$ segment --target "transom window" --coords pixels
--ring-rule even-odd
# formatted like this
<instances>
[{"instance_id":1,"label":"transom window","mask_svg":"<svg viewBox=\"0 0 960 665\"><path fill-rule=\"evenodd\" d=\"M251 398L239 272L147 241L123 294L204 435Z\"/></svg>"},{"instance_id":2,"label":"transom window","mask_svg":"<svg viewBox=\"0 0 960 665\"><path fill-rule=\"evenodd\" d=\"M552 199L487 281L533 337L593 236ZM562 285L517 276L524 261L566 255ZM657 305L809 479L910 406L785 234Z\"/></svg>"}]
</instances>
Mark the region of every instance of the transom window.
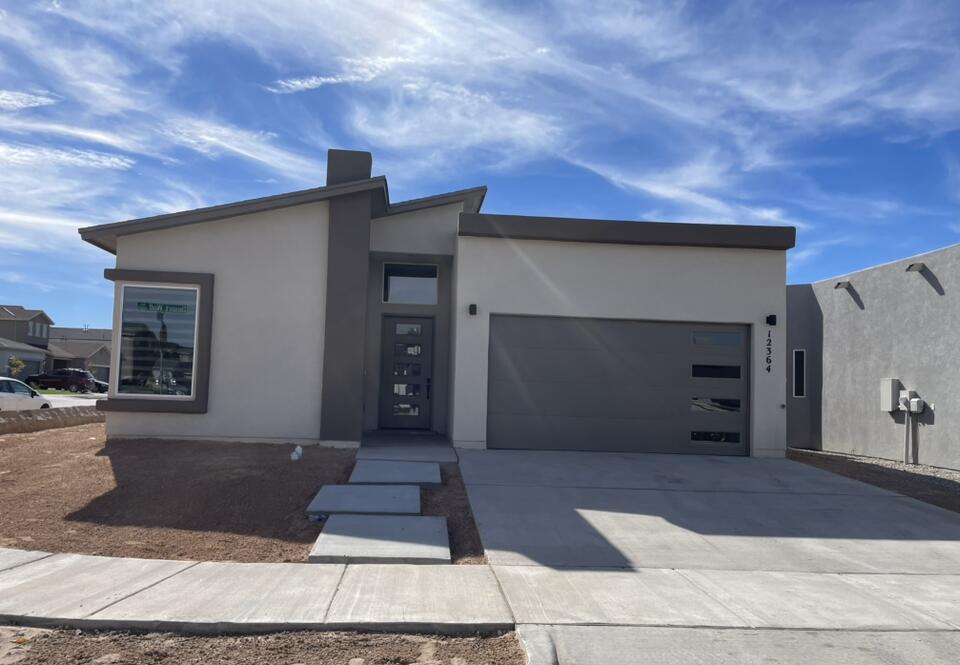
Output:
<instances>
[{"instance_id":1,"label":"transom window","mask_svg":"<svg viewBox=\"0 0 960 665\"><path fill-rule=\"evenodd\" d=\"M437 304L438 267L435 265L405 264L385 263L384 268L383 303L433 305Z\"/></svg>"},{"instance_id":2,"label":"transom window","mask_svg":"<svg viewBox=\"0 0 960 665\"><path fill-rule=\"evenodd\" d=\"M117 389L117 394L193 397L196 352L198 289L193 287L124 285L121 292L120 341Z\"/></svg>"}]
</instances>

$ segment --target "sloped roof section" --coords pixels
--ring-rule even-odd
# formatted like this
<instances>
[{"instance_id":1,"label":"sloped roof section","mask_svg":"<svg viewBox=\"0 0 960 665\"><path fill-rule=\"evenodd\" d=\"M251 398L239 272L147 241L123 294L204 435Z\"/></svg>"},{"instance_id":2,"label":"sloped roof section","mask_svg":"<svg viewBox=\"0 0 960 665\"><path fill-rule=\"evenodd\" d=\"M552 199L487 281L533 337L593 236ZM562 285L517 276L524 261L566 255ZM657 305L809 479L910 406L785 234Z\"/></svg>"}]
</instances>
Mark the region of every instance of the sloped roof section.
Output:
<instances>
[{"instance_id":1,"label":"sloped roof section","mask_svg":"<svg viewBox=\"0 0 960 665\"><path fill-rule=\"evenodd\" d=\"M373 194L371 216L377 218L463 201L465 212L478 212L486 193L486 187L479 187L394 203L390 202L386 178L380 175L372 178L205 208L82 228L78 230L82 239L100 248L115 254L118 237L235 217L327 200L335 197L369 191Z\"/></svg>"},{"instance_id":2,"label":"sloped roof section","mask_svg":"<svg viewBox=\"0 0 960 665\"><path fill-rule=\"evenodd\" d=\"M26 321L31 320L39 316L43 316L47 323L53 325L52 319L42 310L27 309L19 305L0 305L0 320L21 320Z\"/></svg>"},{"instance_id":3,"label":"sloped roof section","mask_svg":"<svg viewBox=\"0 0 960 665\"><path fill-rule=\"evenodd\" d=\"M28 344L15 341L0 337L0 349L8 351L16 351L37 353L42 355L45 354L45 349ZM0 368L1 371L4 368Z\"/></svg>"}]
</instances>

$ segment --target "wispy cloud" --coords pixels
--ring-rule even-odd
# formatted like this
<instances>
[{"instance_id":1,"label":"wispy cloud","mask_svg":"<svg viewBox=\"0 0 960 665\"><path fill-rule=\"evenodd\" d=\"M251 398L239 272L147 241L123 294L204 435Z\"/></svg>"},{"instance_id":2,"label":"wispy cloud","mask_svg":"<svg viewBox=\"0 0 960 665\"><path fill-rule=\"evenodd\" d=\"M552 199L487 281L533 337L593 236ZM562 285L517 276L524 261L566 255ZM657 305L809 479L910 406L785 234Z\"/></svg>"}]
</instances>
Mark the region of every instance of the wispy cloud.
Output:
<instances>
[{"instance_id":1,"label":"wispy cloud","mask_svg":"<svg viewBox=\"0 0 960 665\"><path fill-rule=\"evenodd\" d=\"M90 168L129 169L135 162L131 159L122 156L87 150L63 149L26 145L21 145L0 143L0 163L4 163L12 167L21 167L41 163L56 164Z\"/></svg>"},{"instance_id":2,"label":"wispy cloud","mask_svg":"<svg viewBox=\"0 0 960 665\"><path fill-rule=\"evenodd\" d=\"M0 111L19 111L25 109L51 105L57 103L57 99L48 94L42 94L0 89Z\"/></svg>"}]
</instances>

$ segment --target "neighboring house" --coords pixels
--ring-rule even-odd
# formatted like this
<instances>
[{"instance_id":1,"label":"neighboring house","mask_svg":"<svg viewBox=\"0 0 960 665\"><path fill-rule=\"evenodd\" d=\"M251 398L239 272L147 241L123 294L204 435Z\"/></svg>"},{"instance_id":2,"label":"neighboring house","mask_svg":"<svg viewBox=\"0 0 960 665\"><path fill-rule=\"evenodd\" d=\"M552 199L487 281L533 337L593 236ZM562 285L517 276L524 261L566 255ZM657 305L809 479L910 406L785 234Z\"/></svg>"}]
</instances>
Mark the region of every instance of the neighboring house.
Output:
<instances>
[{"instance_id":1,"label":"neighboring house","mask_svg":"<svg viewBox=\"0 0 960 665\"><path fill-rule=\"evenodd\" d=\"M390 202L385 177L372 177L370 154L335 150L329 153L326 187L209 208L81 229L83 239L116 255L116 268L105 272L115 284L114 338L109 399L98 404L107 412L108 436L359 444L364 432L380 429L432 429L462 447L610 450L783 456L786 442L785 257L795 240L794 228L603 221L482 214L483 187L403 202Z\"/></svg>"},{"instance_id":2,"label":"neighboring house","mask_svg":"<svg viewBox=\"0 0 960 665\"><path fill-rule=\"evenodd\" d=\"M51 327L49 335L50 369L57 369L70 367L89 370L98 380L109 381L112 329Z\"/></svg>"},{"instance_id":3,"label":"neighboring house","mask_svg":"<svg viewBox=\"0 0 960 665\"><path fill-rule=\"evenodd\" d=\"M795 446L904 461L907 415L891 404L902 390L911 390L927 404L922 412L910 418L910 461L960 470L960 268L960 244L947 248L812 284L792 285L787 288L788 316L787 344L791 352L788 397L788 444Z\"/></svg>"},{"instance_id":4,"label":"neighboring house","mask_svg":"<svg viewBox=\"0 0 960 665\"><path fill-rule=\"evenodd\" d=\"M10 357L14 356L24 362L25 366L20 374L16 378L24 380L28 375L38 373L43 366L45 357L45 351L37 347L27 344L0 337L0 376L9 376Z\"/></svg>"},{"instance_id":5,"label":"neighboring house","mask_svg":"<svg viewBox=\"0 0 960 665\"><path fill-rule=\"evenodd\" d=\"M48 345L49 331L54 322L44 311L27 309L19 305L0 305L0 338L29 347L19 349L30 358L21 357L27 364L24 376L42 371ZM6 368L5 362L1 367Z\"/></svg>"}]
</instances>

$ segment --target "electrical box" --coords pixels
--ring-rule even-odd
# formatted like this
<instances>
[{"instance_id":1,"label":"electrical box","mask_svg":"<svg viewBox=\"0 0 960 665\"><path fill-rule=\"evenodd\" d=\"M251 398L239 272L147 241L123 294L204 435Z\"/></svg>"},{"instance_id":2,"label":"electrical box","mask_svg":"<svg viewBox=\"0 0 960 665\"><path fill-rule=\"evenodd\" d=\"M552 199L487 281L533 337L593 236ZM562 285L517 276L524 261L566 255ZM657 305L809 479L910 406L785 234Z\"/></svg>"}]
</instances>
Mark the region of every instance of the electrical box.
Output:
<instances>
[{"instance_id":1,"label":"electrical box","mask_svg":"<svg viewBox=\"0 0 960 665\"><path fill-rule=\"evenodd\" d=\"M881 380L881 395L880 399L881 411L891 413L899 410L899 396L900 380L893 378L885 378Z\"/></svg>"},{"instance_id":2,"label":"electrical box","mask_svg":"<svg viewBox=\"0 0 960 665\"><path fill-rule=\"evenodd\" d=\"M911 413L922 413L925 407L925 403L923 399L919 398L912 398L909 402L909 409Z\"/></svg>"}]
</instances>

